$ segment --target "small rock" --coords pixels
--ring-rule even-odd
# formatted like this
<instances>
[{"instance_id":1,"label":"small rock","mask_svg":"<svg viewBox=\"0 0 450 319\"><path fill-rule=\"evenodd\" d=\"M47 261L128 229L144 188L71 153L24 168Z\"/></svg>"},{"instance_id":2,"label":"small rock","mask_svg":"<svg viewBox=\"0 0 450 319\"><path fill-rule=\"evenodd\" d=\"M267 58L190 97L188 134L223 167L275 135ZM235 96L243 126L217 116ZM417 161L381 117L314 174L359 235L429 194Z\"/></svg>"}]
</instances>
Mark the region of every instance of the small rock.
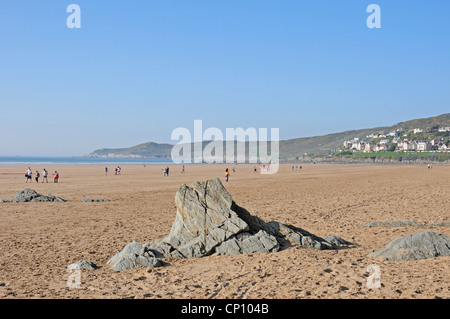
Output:
<instances>
[{"instance_id":1,"label":"small rock","mask_svg":"<svg viewBox=\"0 0 450 319\"><path fill-rule=\"evenodd\" d=\"M354 245L354 244L343 239L339 237L332 235L331 236L323 237L326 241L330 243L338 246L345 245Z\"/></svg>"},{"instance_id":2,"label":"small rock","mask_svg":"<svg viewBox=\"0 0 450 319\"><path fill-rule=\"evenodd\" d=\"M398 221L377 221L371 222L365 225L365 227L405 227L410 226L417 227L421 226L418 224L413 220L400 220Z\"/></svg>"},{"instance_id":3,"label":"small rock","mask_svg":"<svg viewBox=\"0 0 450 319\"><path fill-rule=\"evenodd\" d=\"M125 246L123 250L111 258L107 263L112 264L111 269L117 271L121 271L129 269L139 268L144 267L158 267L162 265L162 263L155 256L147 247L141 245L135 241Z\"/></svg>"},{"instance_id":4,"label":"small rock","mask_svg":"<svg viewBox=\"0 0 450 319\"><path fill-rule=\"evenodd\" d=\"M81 260L77 262L68 266L68 269L72 270L79 269L94 270L99 268L95 265L95 263L85 260Z\"/></svg>"},{"instance_id":5,"label":"small rock","mask_svg":"<svg viewBox=\"0 0 450 319\"><path fill-rule=\"evenodd\" d=\"M83 202L111 202L111 200L105 199L94 199L86 198L81 201Z\"/></svg>"}]
</instances>

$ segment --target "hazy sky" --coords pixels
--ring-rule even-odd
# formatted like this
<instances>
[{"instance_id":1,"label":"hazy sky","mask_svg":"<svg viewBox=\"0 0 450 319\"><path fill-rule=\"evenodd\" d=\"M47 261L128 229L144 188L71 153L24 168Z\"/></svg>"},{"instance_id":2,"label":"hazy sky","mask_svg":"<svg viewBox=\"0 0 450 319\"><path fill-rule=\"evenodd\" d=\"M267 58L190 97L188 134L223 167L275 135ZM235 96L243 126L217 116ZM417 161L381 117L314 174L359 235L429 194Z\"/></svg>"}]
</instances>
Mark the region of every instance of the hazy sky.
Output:
<instances>
[{"instance_id":1,"label":"hazy sky","mask_svg":"<svg viewBox=\"0 0 450 319\"><path fill-rule=\"evenodd\" d=\"M170 140L172 131L179 126L193 130L194 120L203 120L203 127L234 128L280 128L280 139L320 135L352 129L390 125L410 119L440 115L450 111L450 24L449 20L450 4L448 0L421 1L230 0L113 1L89 0L3 0L0 5L0 156L77 156L105 147L127 147L150 141L176 143ZM81 9L81 29L68 29L66 8L72 3L78 4ZM367 5L377 3L381 9L381 29L367 28Z\"/></svg>"}]
</instances>

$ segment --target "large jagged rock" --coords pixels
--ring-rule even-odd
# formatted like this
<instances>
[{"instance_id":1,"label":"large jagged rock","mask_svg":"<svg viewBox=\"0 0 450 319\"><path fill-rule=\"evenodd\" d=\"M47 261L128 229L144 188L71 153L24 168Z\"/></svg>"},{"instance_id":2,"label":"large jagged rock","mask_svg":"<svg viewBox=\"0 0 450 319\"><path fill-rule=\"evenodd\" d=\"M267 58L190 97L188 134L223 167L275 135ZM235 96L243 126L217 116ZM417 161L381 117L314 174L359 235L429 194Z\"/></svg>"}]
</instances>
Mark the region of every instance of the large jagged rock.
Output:
<instances>
[{"instance_id":1,"label":"large jagged rock","mask_svg":"<svg viewBox=\"0 0 450 319\"><path fill-rule=\"evenodd\" d=\"M220 179L216 178L205 181L195 182L192 188L182 184L175 196L175 203L177 210L176 216L169 235L160 241L156 241L137 247L138 243L134 244L140 252L133 255L132 259L142 255L141 248L156 258L197 258L212 255L226 255L252 253L264 253L275 252L290 246L294 245L321 250L326 249L338 249L337 245L297 227L289 225L285 225L275 221L267 223L236 204L223 185ZM132 267L136 266L136 262L127 262ZM112 263L117 263L118 258L113 258Z\"/></svg>"},{"instance_id":2,"label":"large jagged rock","mask_svg":"<svg viewBox=\"0 0 450 319\"><path fill-rule=\"evenodd\" d=\"M12 198L11 202L17 203L34 202L65 202L65 200L59 197L50 194L46 195L40 194L35 191L35 190L27 188L23 190L16 193L16 197Z\"/></svg>"},{"instance_id":3,"label":"large jagged rock","mask_svg":"<svg viewBox=\"0 0 450 319\"><path fill-rule=\"evenodd\" d=\"M161 241L173 247L170 254L188 258L205 256L215 254L230 254L254 252L275 252L288 246L295 245L318 249L330 249L337 248L333 244L302 229L292 226L273 221L268 223L257 217L252 215L245 209L237 205L224 187L220 179L216 178L201 182L195 182L192 188L182 184L175 197L175 202L177 209L177 214L170 234Z\"/></svg>"},{"instance_id":4,"label":"large jagged rock","mask_svg":"<svg viewBox=\"0 0 450 319\"><path fill-rule=\"evenodd\" d=\"M231 196L224 188L219 179L202 182L195 182L192 189L184 184L180 187L175 196L175 204L177 208L177 212L176 217L169 235L163 241L176 248L184 257L199 257L211 254L216 246L225 241L234 235L249 230L247 223L240 218L231 208L233 204Z\"/></svg>"},{"instance_id":5,"label":"large jagged rock","mask_svg":"<svg viewBox=\"0 0 450 319\"><path fill-rule=\"evenodd\" d=\"M450 237L444 236L444 235L431 232L420 232L422 233L408 235L395 239L382 250L369 254L369 256L386 260L394 260L394 261L423 259L432 258L446 255L450 255Z\"/></svg>"}]
</instances>

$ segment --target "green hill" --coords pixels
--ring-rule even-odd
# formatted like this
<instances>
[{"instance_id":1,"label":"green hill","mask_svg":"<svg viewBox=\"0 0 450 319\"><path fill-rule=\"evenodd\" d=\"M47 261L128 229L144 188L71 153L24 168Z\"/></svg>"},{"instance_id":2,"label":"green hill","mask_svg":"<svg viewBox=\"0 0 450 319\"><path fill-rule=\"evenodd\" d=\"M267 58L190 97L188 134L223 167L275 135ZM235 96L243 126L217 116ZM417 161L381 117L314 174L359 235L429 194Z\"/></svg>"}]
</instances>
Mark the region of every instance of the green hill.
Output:
<instances>
[{"instance_id":1,"label":"green hill","mask_svg":"<svg viewBox=\"0 0 450 319\"><path fill-rule=\"evenodd\" d=\"M398 123L391 127L390 129L395 130L397 129L410 130L417 128L425 129L423 130L428 131L436 130L440 127L445 127L450 125L450 113L446 113L435 117L416 119Z\"/></svg>"},{"instance_id":2,"label":"green hill","mask_svg":"<svg viewBox=\"0 0 450 319\"><path fill-rule=\"evenodd\" d=\"M330 151L340 149L344 141L358 138L362 140L371 134L388 133L400 129L406 132L418 128L423 129L427 136L432 136L433 132L437 132L439 127L446 127L450 126L450 112L439 116L421 119L416 119L398 123L392 126L379 127L367 129L353 130L320 136L300 138L279 141L280 156L281 160L297 159L295 158L305 156L305 152L308 156L315 155L324 155L329 153ZM161 144L150 142L126 148L108 149L100 149L84 156L89 157L131 158L140 158L170 160L171 156L172 144ZM203 142L203 148L210 142Z\"/></svg>"}]
</instances>

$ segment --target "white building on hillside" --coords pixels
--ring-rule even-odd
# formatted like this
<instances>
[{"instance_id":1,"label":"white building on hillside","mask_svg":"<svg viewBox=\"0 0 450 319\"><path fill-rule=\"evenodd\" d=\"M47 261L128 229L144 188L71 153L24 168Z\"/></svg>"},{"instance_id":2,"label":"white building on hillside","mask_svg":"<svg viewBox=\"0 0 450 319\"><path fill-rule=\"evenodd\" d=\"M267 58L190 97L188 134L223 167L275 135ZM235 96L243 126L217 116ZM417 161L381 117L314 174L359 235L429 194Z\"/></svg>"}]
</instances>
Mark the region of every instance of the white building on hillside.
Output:
<instances>
[{"instance_id":1,"label":"white building on hillside","mask_svg":"<svg viewBox=\"0 0 450 319\"><path fill-rule=\"evenodd\" d=\"M427 151L431 149L431 143L427 141L422 141L424 142L420 141L422 142L417 142L417 150L420 151Z\"/></svg>"}]
</instances>

